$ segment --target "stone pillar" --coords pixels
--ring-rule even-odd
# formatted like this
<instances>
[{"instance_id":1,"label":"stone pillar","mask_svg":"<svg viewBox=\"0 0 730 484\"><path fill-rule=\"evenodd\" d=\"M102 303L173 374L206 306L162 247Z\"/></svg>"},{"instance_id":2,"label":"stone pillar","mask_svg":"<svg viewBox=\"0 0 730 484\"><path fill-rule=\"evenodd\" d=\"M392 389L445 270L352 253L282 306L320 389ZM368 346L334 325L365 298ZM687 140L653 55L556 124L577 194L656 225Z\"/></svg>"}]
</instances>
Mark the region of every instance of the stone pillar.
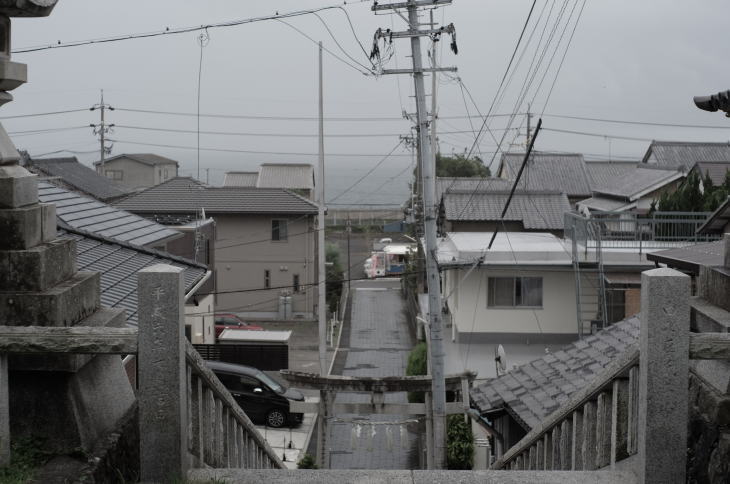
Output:
<instances>
[{"instance_id":1,"label":"stone pillar","mask_svg":"<svg viewBox=\"0 0 730 484\"><path fill-rule=\"evenodd\" d=\"M690 310L689 306L690 286L690 277L672 269L662 268L646 271L642 276L639 388L638 445L640 483L685 483L687 441Z\"/></svg>"},{"instance_id":2,"label":"stone pillar","mask_svg":"<svg viewBox=\"0 0 730 484\"><path fill-rule=\"evenodd\" d=\"M0 353L0 467L7 466L10 462L10 437L9 414L9 400L8 393L9 389L8 382L8 357Z\"/></svg>"},{"instance_id":3,"label":"stone pillar","mask_svg":"<svg viewBox=\"0 0 730 484\"><path fill-rule=\"evenodd\" d=\"M725 233L724 236L724 267L729 268L730 268L730 233Z\"/></svg>"},{"instance_id":4,"label":"stone pillar","mask_svg":"<svg viewBox=\"0 0 730 484\"><path fill-rule=\"evenodd\" d=\"M188 468L187 437L188 421L186 403L186 358L184 328L184 290L183 269L163 264L159 264L142 270L138 274L139 334L139 416L140 438L140 464L141 482L166 482L182 477Z\"/></svg>"}]
</instances>

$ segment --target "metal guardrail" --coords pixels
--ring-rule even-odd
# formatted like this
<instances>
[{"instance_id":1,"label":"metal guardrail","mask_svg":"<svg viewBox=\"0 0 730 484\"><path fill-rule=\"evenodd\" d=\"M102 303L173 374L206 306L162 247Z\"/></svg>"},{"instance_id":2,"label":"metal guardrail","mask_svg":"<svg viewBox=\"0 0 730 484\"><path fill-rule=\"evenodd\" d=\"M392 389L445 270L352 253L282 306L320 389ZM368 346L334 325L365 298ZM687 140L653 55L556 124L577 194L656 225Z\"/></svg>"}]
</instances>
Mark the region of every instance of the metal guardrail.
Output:
<instances>
[{"instance_id":1,"label":"metal guardrail","mask_svg":"<svg viewBox=\"0 0 730 484\"><path fill-rule=\"evenodd\" d=\"M586 251L595 250L600 246L604 249L613 248L643 249L679 247L697 243L718 240L722 235L710 234L697 234L697 230L705 221L710 214L709 212L656 212L646 216L632 213L616 212L599 212L586 216L568 211L564 216L565 236L569 241L575 238L575 242Z\"/></svg>"}]
</instances>

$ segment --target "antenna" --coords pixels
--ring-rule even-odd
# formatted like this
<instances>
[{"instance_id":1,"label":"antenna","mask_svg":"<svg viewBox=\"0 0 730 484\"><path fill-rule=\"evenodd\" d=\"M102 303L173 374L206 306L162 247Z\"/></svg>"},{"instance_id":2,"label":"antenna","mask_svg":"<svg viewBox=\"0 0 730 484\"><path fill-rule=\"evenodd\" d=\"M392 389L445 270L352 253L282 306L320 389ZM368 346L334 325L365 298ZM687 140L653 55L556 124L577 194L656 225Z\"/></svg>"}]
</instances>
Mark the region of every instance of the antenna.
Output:
<instances>
[{"instance_id":1,"label":"antenna","mask_svg":"<svg viewBox=\"0 0 730 484\"><path fill-rule=\"evenodd\" d=\"M507 372L507 359L506 352L503 346L500 343L495 349L495 359L496 373L497 377L501 376Z\"/></svg>"}]
</instances>

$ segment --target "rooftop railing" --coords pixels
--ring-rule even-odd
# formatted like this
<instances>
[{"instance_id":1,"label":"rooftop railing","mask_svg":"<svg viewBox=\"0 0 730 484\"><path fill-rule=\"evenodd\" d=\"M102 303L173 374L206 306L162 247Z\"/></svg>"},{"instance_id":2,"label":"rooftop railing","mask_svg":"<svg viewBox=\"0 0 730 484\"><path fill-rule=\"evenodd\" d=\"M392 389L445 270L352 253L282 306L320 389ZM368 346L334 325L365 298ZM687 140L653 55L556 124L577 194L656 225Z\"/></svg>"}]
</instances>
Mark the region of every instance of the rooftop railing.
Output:
<instances>
[{"instance_id":1,"label":"rooftop railing","mask_svg":"<svg viewBox=\"0 0 730 484\"><path fill-rule=\"evenodd\" d=\"M710 242L722 237L718 234L697 234L697 230L709 216L710 212L655 212L650 215L620 212L597 212L587 216L567 211L564 216L565 237L582 249L586 256L598 249L634 249L641 252L646 249L680 247L702 242Z\"/></svg>"}]
</instances>

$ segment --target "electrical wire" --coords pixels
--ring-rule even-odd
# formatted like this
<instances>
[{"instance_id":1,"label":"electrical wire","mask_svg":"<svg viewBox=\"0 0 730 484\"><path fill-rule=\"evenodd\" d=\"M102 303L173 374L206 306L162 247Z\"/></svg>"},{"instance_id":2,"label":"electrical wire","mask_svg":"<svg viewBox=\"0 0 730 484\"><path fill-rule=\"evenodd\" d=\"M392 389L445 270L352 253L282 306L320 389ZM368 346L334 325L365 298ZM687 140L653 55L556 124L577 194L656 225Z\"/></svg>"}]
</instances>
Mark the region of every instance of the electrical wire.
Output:
<instances>
[{"instance_id":1,"label":"electrical wire","mask_svg":"<svg viewBox=\"0 0 730 484\"><path fill-rule=\"evenodd\" d=\"M63 43L59 40L56 44L50 44L39 46L24 47L13 50L12 54L36 52L44 50L75 47L95 44L108 43L130 40L174 35L211 29L237 26L270 20L295 17L313 14L319 12L335 9L344 10L342 5L348 5L347 1L343 4L332 5L311 9L287 12L281 13L277 12L273 15L254 17L213 23L197 26L174 28L167 27L163 30L141 33L120 35L93 39L73 41ZM350 4L363 3L370 0L350 0Z\"/></svg>"},{"instance_id":2,"label":"electrical wire","mask_svg":"<svg viewBox=\"0 0 730 484\"><path fill-rule=\"evenodd\" d=\"M343 196L356 186L371 174L387 160L395 151L398 147L402 145L403 141L399 140L397 144L380 160L367 172L347 188L339 194L329 201L331 204Z\"/></svg>"},{"instance_id":3,"label":"electrical wire","mask_svg":"<svg viewBox=\"0 0 730 484\"><path fill-rule=\"evenodd\" d=\"M75 109L55 111L50 112L36 113L24 114L8 116L4 116L0 117L0 120L14 119L44 116L63 114L80 112L84 112L90 110L87 108L83 108L81 109Z\"/></svg>"}]
</instances>

